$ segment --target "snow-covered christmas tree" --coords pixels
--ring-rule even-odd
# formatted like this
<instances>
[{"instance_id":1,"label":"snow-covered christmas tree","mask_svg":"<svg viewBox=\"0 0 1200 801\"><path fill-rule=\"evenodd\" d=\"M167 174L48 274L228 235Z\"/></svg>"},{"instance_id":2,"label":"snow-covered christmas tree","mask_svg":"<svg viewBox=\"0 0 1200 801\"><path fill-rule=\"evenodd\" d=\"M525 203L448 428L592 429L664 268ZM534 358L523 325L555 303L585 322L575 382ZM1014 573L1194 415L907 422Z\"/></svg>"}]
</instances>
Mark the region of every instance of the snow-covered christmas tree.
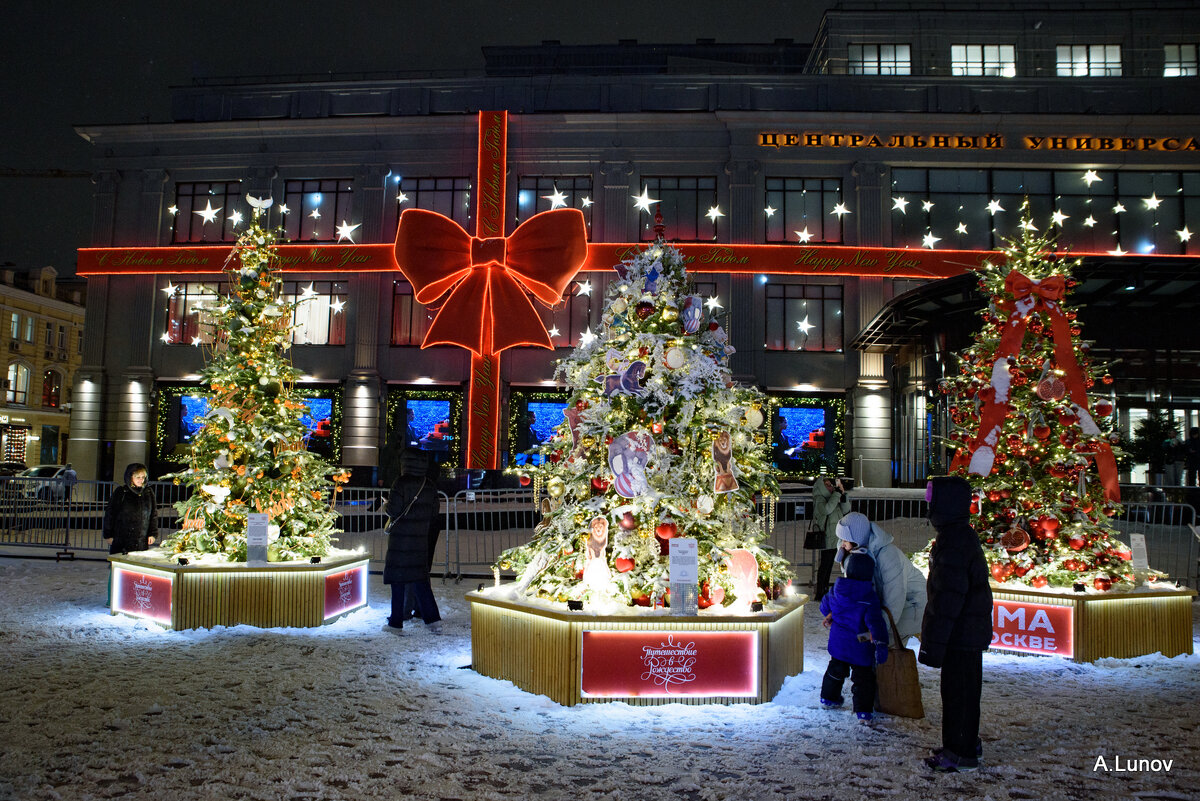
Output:
<instances>
[{"instance_id":1,"label":"snow-covered christmas tree","mask_svg":"<svg viewBox=\"0 0 1200 801\"><path fill-rule=\"evenodd\" d=\"M778 491L771 472L764 418L765 398L755 390L735 385L727 362L732 349L721 326L710 315L717 305L690 293L683 256L660 239L617 267L618 279L609 285L599 332L587 331L577 349L559 364L558 376L571 390L563 420L554 437L539 450L546 460L539 467L522 469L522 478L549 495L531 543L503 552L495 567L517 572L519 593L560 601L583 600L596 604L669 604L669 541L677 536L697 539L699 556L699 606L744 604L775 597L792 576L788 562L762 544L770 515L756 512L756 500L769 510Z\"/></svg>"},{"instance_id":2,"label":"snow-covered christmas tree","mask_svg":"<svg viewBox=\"0 0 1200 801\"><path fill-rule=\"evenodd\" d=\"M1003 264L986 264L979 271L979 287L992 298L973 346L960 355L960 374L944 382L953 430L949 439L957 452L951 470L964 474L977 488L974 525L981 538L994 579L1039 587L1085 585L1103 590L1133 581L1129 548L1118 539L1109 518L1121 511L1113 447L1119 439L1112 432L1113 403L1098 391L1113 380L1090 362L1090 343L1082 339L1077 312L1063 301L1077 283L1070 274L1080 261L1054 252L1054 236L1037 232L1025 204L1020 237L1008 243Z\"/></svg>"},{"instance_id":3,"label":"snow-covered christmas tree","mask_svg":"<svg viewBox=\"0 0 1200 801\"><path fill-rule=\"evenodd\" d=\"M231 561L247 560L247 513L268 514L268 559L284 561L328 554L337 513L331 510L331 498L349 478L346 472L335 472L322 458L306 449L307 426L302 420L307 408L294 387L300 373L286 356L291 344L295 303L284 299L275 248L277 233L264 225L270 200L248 198L255 211L248 230L239 237L225 265L229 291L213 309L213 352L200 377L207 390L208 410L191 446L189 468L165 477L194 490L186 500L176 503L182 528L162 545L175 553L217 553Z\"/></svg>"}]
</instances>

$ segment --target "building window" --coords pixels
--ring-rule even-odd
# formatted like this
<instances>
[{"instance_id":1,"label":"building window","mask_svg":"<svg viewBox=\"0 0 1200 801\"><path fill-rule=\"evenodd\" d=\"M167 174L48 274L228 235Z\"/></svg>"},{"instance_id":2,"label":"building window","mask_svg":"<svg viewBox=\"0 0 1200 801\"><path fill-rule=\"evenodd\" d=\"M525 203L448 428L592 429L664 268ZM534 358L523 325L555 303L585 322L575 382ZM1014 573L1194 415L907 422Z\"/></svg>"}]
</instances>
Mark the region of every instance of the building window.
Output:
<instances>
[{"instance_id":1,"label":"building window","mask_svg":"<svg viewBox=\"0 0 1200 801\"><path fill-rule=\"evenodd\" d=\"M910 44L850 44L848 51L848 73L856 75L911 75Z\"/></svg>"},{"instance_id":2,"label":"building window","mask_svg":"<svg viewBox=\"0 0 1200 801\"><path fill-rule=\"evenodd\" d=\"M523 176L519 179L518 206L515 216L517 224L535 214L555 207L555 198L560 195L558 201L567 207L579 209L583 213L590 237L592 214L594 206L592 195L592 180L590 176Z\"/></svg>"},{"instance_id":3,"label":"building window","mask_svg":"<svg viewBox=\"0 0 1200 801\"><path fill-rule=\"evenodd\" d=\"M44 329L44 344L47 349L53 347L54 337L54 327L51 323L47 322Z\"/></svg>"},{"instance_id":4,"label":"building window","mask_svg":"<svg viewBox=\"0 0 1200 801\"><path fill-rule=\"evenodd\" d=\"M445 178L425 177L427 178L404 178L398 183L397 198L398 217L405 209L414 208L437 212L452 219L469 232L472 232L471 180L465 177Z\"/></svg>"},{"instance_id":5,"label":"building window","mask_svg":"<svg viewBox=\"0 0 1200 801\"><path fill-rule=\"evenodd\" d=\"M282 299L289 304L296 304L293 314L292 342L296 344L319 345L344 345L347 295L347 284L343 282L320 281L302 282L289 282L283 282Z\"/></svg>"},{"instance_id":6,"label":"building window","mask_svg":"<svg viewBox=\"0 0 1200 801\"><path fill-rule=\"evenodd\" d=\"M33 343L34 337L35 319L32 317L26 317L25 321L24 340L29 343Z\"/></svg>"},{"instance_id":7,"label":"building window","mask_svg":"<svg viewBox=\"0 0 1200 801\"><path fill-rule=\"evenodd\" d=\"M391 346L420 346L432 320L433 316L425 307L415 301L411 284L400 280L394 281L391 338Z\"/></svg>"},{"instance_id":8,"label":"building window","mask_svg":"<svg viewBox=\"0 0 1200 801\"><path fill-rule=\"evenodd\" d=\"M1166 44L1164 48L1164 77L1184 77L1200 75L1200 52L1197 44Z\"/></svg>"},{"instance_id":9,"label":"building window","mask_svg":"<svg viewBox=\"0 0 1200 801\"><path fill-rule=\"evenodd\" d=\"M15 340L19 339L20 331L20 315L14 311L11 315L11 338Z\"/></svg>"},{"instance_id":10,"label":"building window","mask_svg":"<svg viewBox=\"0 0 1200 801\"><path fill-rule=\"evenodd\" d=\"M591 311L593 298L603 298L604 290L597 280L579 280L579 285L588 283L588 291L583 294L575 283L566 292L566 297L552 308L543 307L539 302L534 304L550 336L554 347L573 347L578 345L582 333L591 326Z\"/></svg>"},{"instance_id":11,"label":"building window","mask_svg":"<svg viewBox=\"0 0 1200 801\"><path fill-rule=\"evenodd\" d=\"M350 178L331 179L293 180L285 181L284 194L289 213L284 216L285 235L288 240L295 242L335 242L337 238L337 227L344 221L349 222L352 215L353 184Z\"/></svg>"},{"instance_id":12,"label":"building window","mask_svg":"<svg viewBox=\"0 0 1200 801\"><path fill-rule=\"evenodd\" d=\"M841 352L843 348L842 300L843 292L841 285L768 283L766 287L766 350Z\"/></svg>"},{"instance_id":13,"label":"building window","mask_svg":"<svg viewBox=\"0 0 1200 801\"><path fill-rule=\"evenodd\" d=\"M8 370L8 376L6 392L6 399L8 403L23 404L27 402L31 373L29 367L20 363L11 363Z\"/></svg>"},{"instance_id":14,"label":"building window","mask_svg":"<svg viewBox=\"0 0 1200 801\"><path fill-rule=\"evenodd\" d=\"M82 355L83 351L84 337L84 332L82 328L77 330L77 353Z\"/></svg>"},{"instance_id":15,"label":"building window","mask_svg":"<svg viewBox=\"0 0 1200 801\"><path fill-rule=\"evenodd\" d=\"M1122 75L1121 50L1119 45L1057 45L1057 75L1061 77L1095 77L1118 76Z\"/></svg>"},{"instance_id":16,"label":"building window","mask_svg":"<svg viewBox=\"0 0 1200 801\"><path fill-rule=\"evenodd\" d=\"M241 199L242 189L240 181L205 183L180 183L176 185L175 208L172 241L176 243L230 242L236 240L235 221L229 217L234 212L233 205Z\"/></svg>"},{"instance_id":17,"label":"building window","mask_svg":"<svg viewBox=\"0 0 1200 801\"><path fill-rule=\"evenodd\" d=\"M54 370L48 370L44 372L42 391L42 407L57 408L60 406L60 400L62 388L62 375L58 372Z\"/></svg>"},{"instance_id":18,"label":"building window","mask_svg":"<svg viewBox=\"0 0 1200 801\"><path fill-rule=\"evenodd\" d=\"M768 243L798 242L831 244L843 242L842 217L832 214L835 207L842 202L841 181L834 179L767 178L764 210L765 238Z\"/></svg>"},{"instance_id":19,"label":"building window","mask_svg":"<svg viewBox=\"0 0 1200 801\"><path fill-rule=\"evenodd\" d=\"M655 240L654 221L655 213L661 212L665 227L665 236L668 241L711 241L717 238L719 216L708 217L710 209L717 207L716 181L714 177L652 177L643 177L642 182L650 197L660 202L652 204L650 213L639 211L641 241L651 241Z\"/></svg>"},{"instance_id":20,"label":"building window","mask_svg":"<svg viewBox=\"0 0 1200 801\"><path fill-rule=\"evenodd\" d=\"M65 350L67 346L67 337L66 326L58 326L57 347L62 350Z\"/></svg>"},{"instance_id":21,"label":"building window","mask_svg":"<svg viewBox=\"0 0 1200 801\"><path fill-rule=\"evenodd\" d=\"M209 311L219 299L218 285L214 283L183 283L178 285L167 285L173 291L169 293L166 320L166 329L161 340L167 344L211 344L214 339L214 322Z\"/></svg>"},{"instance_id":22,"label":"building window","mask_svg":"<svg viewBox=\"0 0 1200 801\"><path fill-rule=\"evenodd\" d=\"M1015 58L1015 46L994 44L956 44L951 46L951 74L955 76L1014 77L1016 73Z\"/></svg>"}]
</instances>

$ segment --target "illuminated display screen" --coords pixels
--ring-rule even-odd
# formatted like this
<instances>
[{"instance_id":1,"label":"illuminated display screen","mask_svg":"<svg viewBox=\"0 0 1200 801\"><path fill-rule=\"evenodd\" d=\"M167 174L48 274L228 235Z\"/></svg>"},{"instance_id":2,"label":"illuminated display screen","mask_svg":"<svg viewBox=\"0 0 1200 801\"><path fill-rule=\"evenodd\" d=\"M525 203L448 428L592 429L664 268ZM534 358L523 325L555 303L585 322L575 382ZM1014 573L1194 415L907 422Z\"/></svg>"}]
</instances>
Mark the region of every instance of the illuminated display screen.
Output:
<instances>
[{"instance_id":1,"label":"illuminated display screen","mask_svg":"<svg viewBox=\"0 0 1200 801\"><path fill-rule=\"evenodd\" d=\"M409 399L406 403L406 412L408 419L408 429L407 440L408 444L415 443L421 449L436 452L447 452L454 437L451 416L451 404L449 400L437 399Z\"/></svg>"},{"instance_id":2,"label":"illuminated display screen","mask_svg":"<svg viewBox=\"0 0 1200 801\"><path fill-rule=\"evenodd\" d=\"M305 441L311 446L314 441L328 441L332 436L332 424L333 402L332 398L318 397L298 398L307 407L300 420L306 427ZM179 442L191 442L205 424L205 418L210 408L209 398L198 395L189 394L180 396L180 413Z\"/></svg>"},{"instance_id":3,"label":"illuminated display screen","mask_svg":"<svg viewBox=\"0 0 1200 801\"><path fill-rule=\"evenodd\" d=\"M556 430L563 423L563 412L568 405L566 401L537 401L531 400L526 403L522 419L516 421L515 429L517 436L516 446L517 452L512 456L516 465L532 464L537 465L543 463L545 458L543 454L528 454L524 452L551 440Z\"/></svg>"}]
</instances>

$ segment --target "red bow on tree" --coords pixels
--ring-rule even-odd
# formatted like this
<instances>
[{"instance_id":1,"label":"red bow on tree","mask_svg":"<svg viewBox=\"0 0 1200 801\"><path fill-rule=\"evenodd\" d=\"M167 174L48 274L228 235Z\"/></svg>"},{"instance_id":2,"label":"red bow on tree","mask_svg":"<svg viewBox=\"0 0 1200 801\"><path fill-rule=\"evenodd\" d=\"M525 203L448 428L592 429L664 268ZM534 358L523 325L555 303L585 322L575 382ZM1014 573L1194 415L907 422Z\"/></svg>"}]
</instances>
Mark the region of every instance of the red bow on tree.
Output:
<instances>
[{"instance_id":1,"label":"red bow on tree","mask_svg":"<svg viewBox=\"0 0 1200 801\"><path fill-rule=\"evenodd\" d=\"M394 251L399 269L412 284L416 301L426 305L451 291L428 330L421 347L443 344L459 345L481 356L518 346L554 347L527 291L548 307L559 301L566 286L582 266L587 256L586 224L581 210L562 209L543 212L530 218L507 237L474 238L449 217L425 210L409 209L401 214ZM495 325L502 316L503 326Z\"/></svg>"}]
</instances>

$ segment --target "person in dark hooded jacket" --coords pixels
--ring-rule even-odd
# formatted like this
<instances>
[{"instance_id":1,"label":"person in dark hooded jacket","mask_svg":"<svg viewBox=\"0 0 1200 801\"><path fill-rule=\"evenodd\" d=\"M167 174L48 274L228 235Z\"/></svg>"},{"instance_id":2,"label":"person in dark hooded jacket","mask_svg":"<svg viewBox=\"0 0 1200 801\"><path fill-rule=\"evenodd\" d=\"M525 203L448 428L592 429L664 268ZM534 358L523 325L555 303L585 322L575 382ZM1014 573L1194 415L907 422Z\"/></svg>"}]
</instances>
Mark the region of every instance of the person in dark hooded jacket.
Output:
<instances>
[{"instance_id":1,"label":"person in dark hooded jacket","mask_svg":"<svg viewBox=\"0 0 1200 801\"><path fill-rule=\"evenodd\" d=\"M835 582L834 587L821 599L820 612L831 618L828 648L830 660L823 678L820 699L824 707L839 707L843 703L842 688L847 675L852 677L853 708L860 720L872 719L877 685L874 664L887 662L888 634L883 618L881 602L873 587L874 563L869 555L861 552L851 554L845 561L846 575Z\"/></svg>"},{"instance_id":2,"label":"person in dark hooded jacket","mask_svg":"<svg viewBox=\"0 0 1200 801\"><path fill-rule=\"evenodd\" d=\"M982 654L989 647L992 636L992 595L989 582L989 573L977 533L969 523L972 492L970 485L960 476L933 478L928 485L929 519L937 533L932 547L927 585L927 602L922 622L921 645L918 660L928 666L941 669L942 727L942 747L924 761L935 771L952 772L977 768L982 752L979 730L982 681Z\"/></svg>"},{"instance_id":3,"label":"person in dark hooded jacket","mask_svg":"<svg viewBox=\"0 0 1200 801\"><path fill-rule=\"evenodd\" d=\"M157 525L157 505L153 490L146 485L148 474L146 466L139 463L133 463L127 466L124 475L124 484L115 489L106 508L103 523L103 539L110 544L110 553L119 554L145 550L155 543L158 534Z\"/></svg>"},{"instance_id":4,"label":"person in dark hooded jacket","mask_svg":"<svg viewBox=\"0 0 1200 801\"><path fill-rule=\"evenodd\" d=\"M431 633L440 634L442 630L440 613L430 585L429 574L432 555L442 528L438 494L431 464L431 454L415 448L404 448L399 457L399 476L392 486L385 510L389 518L387 550L384 571L384 583L392 586L391 614L384 629L397 633L401 631L404 620L405 591L411 587L419 614Z\"/></svg>"}]
</instances>

